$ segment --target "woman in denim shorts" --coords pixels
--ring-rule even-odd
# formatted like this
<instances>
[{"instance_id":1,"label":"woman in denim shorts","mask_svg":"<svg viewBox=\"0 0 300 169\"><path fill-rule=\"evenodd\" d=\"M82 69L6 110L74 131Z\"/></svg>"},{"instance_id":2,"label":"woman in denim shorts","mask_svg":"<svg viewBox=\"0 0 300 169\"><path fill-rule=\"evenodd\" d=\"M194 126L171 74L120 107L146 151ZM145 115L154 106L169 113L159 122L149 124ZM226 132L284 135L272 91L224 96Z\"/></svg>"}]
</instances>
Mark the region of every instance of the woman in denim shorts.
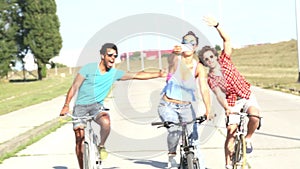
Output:
<instances>
[{"instance_id":1,"label":"woman in denim shorts","mask_svg":"<svg viewBox=\"0 0 300 169\"><path fill-rule=\"evenodd\" d=\"M198 44L198 37L191 31L182 37L182 45L175 46L173 53L168 59L169 67L166 84L162 92L162 96L158 108L159 115L162 121L181 122L190 121L196 118L195 112L192 106L192 102L196 101L195 96L197 82L200 86L200 90L206 109L206 114L209 118L210 108L210 96L206 80L206 74L202 64L198 62L193 58ZM178 165L175 159L177 146L182 132L180 127L172 127L168 129L167 145L168 143L168 168L178 168ZM199 144L199 139L196 125L191 124L187 126L188 130L188 134L191 139L191 144L196 147L195 155L200 159L201 169L205 168L202 156L201 156ZM199 81L196 81L197 77Z\"/></svg>"}]
</instances>

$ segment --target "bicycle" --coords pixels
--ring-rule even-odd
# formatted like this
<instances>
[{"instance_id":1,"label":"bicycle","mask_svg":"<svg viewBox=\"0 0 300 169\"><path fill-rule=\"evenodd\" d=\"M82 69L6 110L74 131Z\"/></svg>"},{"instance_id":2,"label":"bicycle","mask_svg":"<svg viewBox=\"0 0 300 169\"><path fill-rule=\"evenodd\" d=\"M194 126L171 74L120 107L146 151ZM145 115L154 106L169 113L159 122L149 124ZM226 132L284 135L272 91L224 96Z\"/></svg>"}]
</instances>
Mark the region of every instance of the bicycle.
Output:
<instances>
[{"instance_id":1,"label":"bicycle","mask_svg":"<svg viewBox=\"0 0 300 169\"><path fill-rule=\"evenodd\" d=\"M92 122L96 117L98 114L98 113L94 115L88 115L79 117L73 116L74 115L68 113L67 115L71 117L72 118L72 122L83 122L81 123L86 124L84 127L85 137L84 135L83 152L83 165L84 169L102 169L101 165L102 161L100 154L98 150L98 145L100 142L97 135L92 128ZM109 111L109 109L107 108L102 107L100 110L100 112Z\"/></svg>"},{"instance_id":2,"label":"bicycle","mask_svg":"<svg viewBox=\"0 0 300 169\"><path fill-rule=\"evenodd\" d=\"M201 116L189 122L182 122L176 123L168 121L162 122L152 122L151 124L152 126L156 126L159 125L158 128L163 127L169 128L173 126L178 126L182 127L182 131L181 138L182 139L180 147L180 160L179 169L200 169L200 166L198 158L194 156L194 152L192 151L196 148L194 146L189 143L189 141L187 131L187 125L190 124L195 123L200 124L206 120L207 118L206 114L205 116Z\"/></svg>"},{"instance_id":3,"label":"bicycle","mask_svg":"<svg viewBox=\"0 0 300 169\"><path fill-rule=\"evenodd\" d=\"M244 169L246 165L247 161L246 152L246 143L245 139L246 133L245 127L246 121L245 117L253 116L259 118L259 125L257 129L259 130L261 126L261 117L254 115L250 115L244 112L243 108L239 111L241 112L233 113L234 114L239 115L240 118L237 127L234 139L234 149L232 157L231 157L233 169L240 169L238 168Z\"/></svg>"}]
</instances>

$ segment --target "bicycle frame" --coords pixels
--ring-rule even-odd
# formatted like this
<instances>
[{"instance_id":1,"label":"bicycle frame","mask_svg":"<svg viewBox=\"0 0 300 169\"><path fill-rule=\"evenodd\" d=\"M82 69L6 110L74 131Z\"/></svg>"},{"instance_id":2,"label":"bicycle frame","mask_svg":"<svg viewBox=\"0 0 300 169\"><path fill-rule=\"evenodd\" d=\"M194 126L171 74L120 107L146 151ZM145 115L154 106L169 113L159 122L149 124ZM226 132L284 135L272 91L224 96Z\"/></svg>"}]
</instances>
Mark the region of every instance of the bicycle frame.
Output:
<instances>
[{"instance_id":1,"label":"bicycle frame","mask_svg":"<svg viewBox=\"0 0 300 169\"><path fill-rule=\"evenodd\" d=\"M155 125L159 125L158 128L163 127L170 128L168 127L177 126L181 126L182 128L182 138L181 136L182 141L180 147L180 163L179 168L182 169L198 169L200 168L199 161L196 156L195 158L194 156L194 152L193 151L195 147L191 145L190 145L187 133L187 125L196 123L200 124L206 120L207 118L206 116L202 116L200 117L195 119L189 122L181 122L177 123L171 122L165 121L167 122L156 122L150 123L154 126Z\"/></svg>"},{"instance_id":2,"label":"bicycle frame","mask_svg":"<svg viewBox=\"0 0 300 169\"><path fill-rule=\"evenodd\" d=\"M67 114L73 119L72 122L82 122L87 125L84 126L84 128L85 134L83 146L83 161L84 169L101 169L101 162L100 155L97 148L99 143L98 137L96 133L94 131L92 127L92 123L93 119L98 115L83 116L81 117L76 117L70 114Z\"/></svg>"}]
</instances>

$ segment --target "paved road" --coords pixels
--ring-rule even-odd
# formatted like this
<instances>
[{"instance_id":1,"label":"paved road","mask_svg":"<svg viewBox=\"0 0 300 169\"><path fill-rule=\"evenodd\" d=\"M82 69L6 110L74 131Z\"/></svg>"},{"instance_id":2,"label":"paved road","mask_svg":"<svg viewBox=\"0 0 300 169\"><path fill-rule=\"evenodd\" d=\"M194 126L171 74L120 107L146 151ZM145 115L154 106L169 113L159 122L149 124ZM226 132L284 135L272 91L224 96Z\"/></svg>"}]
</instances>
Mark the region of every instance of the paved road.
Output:
<instances>
[{"instance_id":1,"label":"paved road","mask_svg":"<svg viewBox=\"0 0 300 169\"><path fill-rule=\"evenodd\" d=\"M149 125L153 121L159 120L156 109L160 90L163 85L163 79L156 79L147 81L136 81L118 82L109 98L106 100L106 106L111 108L112 132L108 141L107 148L110 153L109 157L103 163L105 169L124 169L141 168L145 169L162 168L166 167L166 146L165 139L166 133L164 129L158 129ZM268 169L272 168L277 169L283 168L296 169L300 168L300 163L299 159L300 151L300 134L299 130L300 126L299 119L300 97L278 92L260 89L261 88L253 88L262 109L264 120L262 129L256 133L253 139L254 152L249 156L249 166L253 169ZM76 158L74 152L74 137L71 124L67 124L36 143L19 152L16 157L9 158L0 165L0 169L15 169L19 168L44 169L73 169L78 168ZM61 96L51 101L29 107L0 117L0 122L1 142L4 142L22 133L51 119L56 118L65 97ZM212 169L224 169L223 144L225 139L224 116L218 115L215 119L200 126L202 148L202 152L205 156L205 160L207 168ZM219 109L216 105L213 111L218 113Z\"/></svg>"}]
</instances>

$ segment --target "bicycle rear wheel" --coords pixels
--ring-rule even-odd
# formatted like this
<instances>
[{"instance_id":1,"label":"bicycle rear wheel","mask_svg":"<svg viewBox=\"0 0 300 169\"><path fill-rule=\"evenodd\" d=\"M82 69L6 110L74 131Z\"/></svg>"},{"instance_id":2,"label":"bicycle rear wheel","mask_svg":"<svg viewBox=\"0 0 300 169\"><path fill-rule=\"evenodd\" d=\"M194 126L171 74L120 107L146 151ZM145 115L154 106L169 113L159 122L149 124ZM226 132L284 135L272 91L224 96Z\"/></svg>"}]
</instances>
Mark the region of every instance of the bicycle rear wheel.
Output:
<instances>
[{"instance_id":1,"label":"bicycle rear wheel","mask_svg":"<svg viewBox=\"0 0 300 169\"><path fill-rule=\"evenodd\" d=\"M91 166L90 159L89 144L86 142L84 142L83 147L84 145L83 159L83 163L84 169L88 169L92 168L89 166Z\"/></svg>"}]
</instances>

